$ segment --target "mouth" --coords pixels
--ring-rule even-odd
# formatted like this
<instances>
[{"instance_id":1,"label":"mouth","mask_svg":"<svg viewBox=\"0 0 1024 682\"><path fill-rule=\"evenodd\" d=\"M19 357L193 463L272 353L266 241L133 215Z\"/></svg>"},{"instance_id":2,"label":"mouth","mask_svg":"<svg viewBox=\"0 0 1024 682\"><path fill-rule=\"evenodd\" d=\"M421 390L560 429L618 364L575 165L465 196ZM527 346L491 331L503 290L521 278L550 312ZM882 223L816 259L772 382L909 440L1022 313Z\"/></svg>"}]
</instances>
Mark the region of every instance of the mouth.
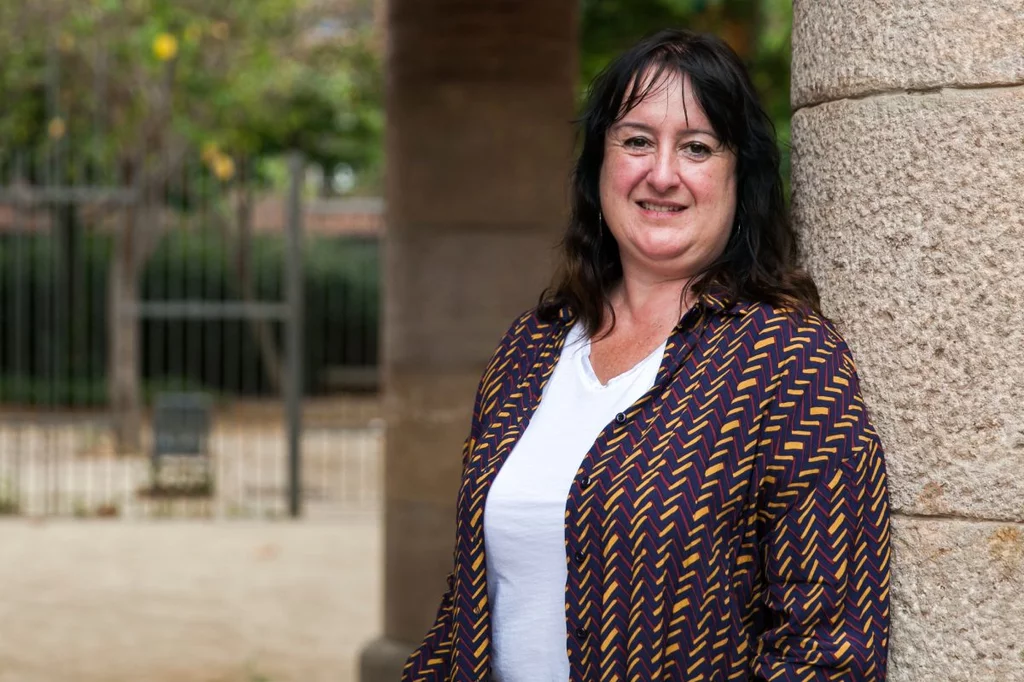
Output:
<instances>
[{"instance_id":1,"label":"mouth","mask_svg":"<svg viewBox=\"0 0 1024 682\"><path fill-rule=\"evenodd\" d=\"M678 204L670 203L643 201L637 201L637 205L644 210L649 212L665 214L681 213L686 207Z\"/></svg>"}]
</instances>

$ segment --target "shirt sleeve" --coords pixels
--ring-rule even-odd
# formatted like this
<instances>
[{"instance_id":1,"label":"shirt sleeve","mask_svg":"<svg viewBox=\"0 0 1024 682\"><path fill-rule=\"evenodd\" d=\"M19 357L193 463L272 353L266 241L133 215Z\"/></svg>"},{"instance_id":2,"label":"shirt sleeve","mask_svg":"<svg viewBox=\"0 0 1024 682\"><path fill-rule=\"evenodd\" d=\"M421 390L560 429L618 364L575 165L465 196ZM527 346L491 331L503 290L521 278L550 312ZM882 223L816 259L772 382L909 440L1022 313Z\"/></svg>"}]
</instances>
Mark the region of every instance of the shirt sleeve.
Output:
<instances>
[{"instance_id":1,"label":"shirt sleeve","mask_svg":"<svg viewBox=\"0 0 1024 682\"><path fill-rule=\"evenodd\" d=\"M889 604L890 570L889 504L883 451L863 401L853 360L843 340L824 324L807 323L789 341L775 401L769 409L759 444L765 464L759 492L758 531L765 590L766 627L760 636L752 672L754 681L785 681L876 682L886 678L890 615Z\"/></svg>"},{"instance_id":2,"label":"shirt sleeve","mask_svg":"<svg viewBox=\"0 0 1024 682\"><path fill-rule=\"evenodd\" d=\"M447 575L447 588L443 595L433 624L422 643L409 657L402 671L401 682L434 682L448 679L451 667L453 636L455 570ZM481 435L485 416L499 400L498 389L503 385L513 340L521 326L528 317L528 312L518 319L507 332L491 358L482 376L476 393L470 431L462 449L462 477L465 477L466 467L475 442Z\"/></svg>"}]
</instances>

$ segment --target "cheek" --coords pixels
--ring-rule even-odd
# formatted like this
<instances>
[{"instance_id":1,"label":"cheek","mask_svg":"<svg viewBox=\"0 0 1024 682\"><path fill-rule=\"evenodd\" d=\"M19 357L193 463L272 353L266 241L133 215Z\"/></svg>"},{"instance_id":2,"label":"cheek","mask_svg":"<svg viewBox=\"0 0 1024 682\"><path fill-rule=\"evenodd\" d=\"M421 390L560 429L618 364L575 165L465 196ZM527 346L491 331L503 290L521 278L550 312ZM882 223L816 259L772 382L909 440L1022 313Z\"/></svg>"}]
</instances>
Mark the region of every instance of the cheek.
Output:
<instances>
[{"instance_id":1,"label":"cheek","mask_svg":"<svg viewBox=\"0 0 1024 682\"><path fill-rule=\"evenodd\" d=\"M703 199L712 201L716 203L730 196L732 192L731 180L728 175L714 169L701 168L691 176L691 180L688 184L690 190L698 200Z\"/></svg>"},{"instance_id":2,"label":"cheek","mask_svg":"<svg viewBox=\"0 0 1024 682\"><path fill-rule=\"evenodd\" d=\"M628 157L616 157L606 158L601 171L601 195L612 199L621 198L629 193L646 175L643 159L639 159Z\"/></svg>"},{"instance_id":3,"label":"cheek","mask_svg":"<svg viewBox=\"0 0 1024 682\"><path fill-rule=\"evenodd\" d=\"M731 217L735 210L736 202L736 187L735 178L729 174L724 173L709 172L694 178L689 187L699 205L703 204L703 209L717 215L721 215L722 219L731 221Z\"/></svg>"}]
</instances>

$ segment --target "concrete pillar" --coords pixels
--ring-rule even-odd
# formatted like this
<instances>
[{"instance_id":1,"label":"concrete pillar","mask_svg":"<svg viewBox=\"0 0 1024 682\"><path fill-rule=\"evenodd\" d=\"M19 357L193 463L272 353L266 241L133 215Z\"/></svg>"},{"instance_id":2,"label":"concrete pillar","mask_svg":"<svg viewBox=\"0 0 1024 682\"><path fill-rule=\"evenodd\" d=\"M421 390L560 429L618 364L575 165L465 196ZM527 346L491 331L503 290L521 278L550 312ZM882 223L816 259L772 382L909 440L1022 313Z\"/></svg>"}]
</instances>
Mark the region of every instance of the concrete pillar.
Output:
<instances>
[{"instance_id":1,"label":"concrete pillar","mask_svg":"<svg viewBox=\"0 0 1024 682\"><path fill-rule=\"evenodd\" d=\"M508 325L534 302L551 275L554 250L567 216L577 62L577 21L575 0L520 0L514 3L455 0L387 0L387 244L384 363L388 410L385 480L385 633L364 652L361 675L364 682L394 682L407 655L426 633L436 611L452 564L455 503L461 466L461 447L468 431L476 385L488 358Z\"/></svg>"},{"instance_id":2,"label":"concrete pillar","mask_svg":"<svg viewBox=\"0 0 1024 682\"><path fill-rule=\"evenodd\" d=\"M893 512L894 563L890 681L1024 680L1024 126L1024 14L1020 0L807 0L795 2L793 40L793 162L794 218L804 241L807 262L822 289L826 312L839 322L855 351L868 403L887 449Z\"/></svg>"}]
</instances>

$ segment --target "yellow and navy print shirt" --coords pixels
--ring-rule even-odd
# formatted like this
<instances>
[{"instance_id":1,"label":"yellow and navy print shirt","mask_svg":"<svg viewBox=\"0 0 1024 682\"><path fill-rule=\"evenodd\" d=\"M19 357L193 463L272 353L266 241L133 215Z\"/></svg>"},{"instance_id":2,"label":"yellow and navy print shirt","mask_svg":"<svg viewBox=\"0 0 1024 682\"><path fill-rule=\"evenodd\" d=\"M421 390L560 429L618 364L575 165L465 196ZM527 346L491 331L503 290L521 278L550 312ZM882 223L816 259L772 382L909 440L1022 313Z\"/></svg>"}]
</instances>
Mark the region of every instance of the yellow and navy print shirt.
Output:
<instances>
[{"instance_id":1,"label":"yellow and navy print shirt","mask_svg":"<svg viewBox=\"0 0 1024 682\"><path fill-rule=\"evenodd\" d=\"M756 303L725 304L706 294L683 318L670 337L653 388L601 432L577 473L565 509L566 640L571 682L656 681L884 681L889 635L890 540L887 482L882 448L862 400L852 354L829 320ZM488 680L491 635L484 556L483 510L489 487L534 412L574 319L566 309L555 322L543 322L531 311L512 324L486 369L477 394L471 432L463 451L463 476L458 496L454 566L434 625L404 668L403 681Z\"/></svg>"}]
</instances>

